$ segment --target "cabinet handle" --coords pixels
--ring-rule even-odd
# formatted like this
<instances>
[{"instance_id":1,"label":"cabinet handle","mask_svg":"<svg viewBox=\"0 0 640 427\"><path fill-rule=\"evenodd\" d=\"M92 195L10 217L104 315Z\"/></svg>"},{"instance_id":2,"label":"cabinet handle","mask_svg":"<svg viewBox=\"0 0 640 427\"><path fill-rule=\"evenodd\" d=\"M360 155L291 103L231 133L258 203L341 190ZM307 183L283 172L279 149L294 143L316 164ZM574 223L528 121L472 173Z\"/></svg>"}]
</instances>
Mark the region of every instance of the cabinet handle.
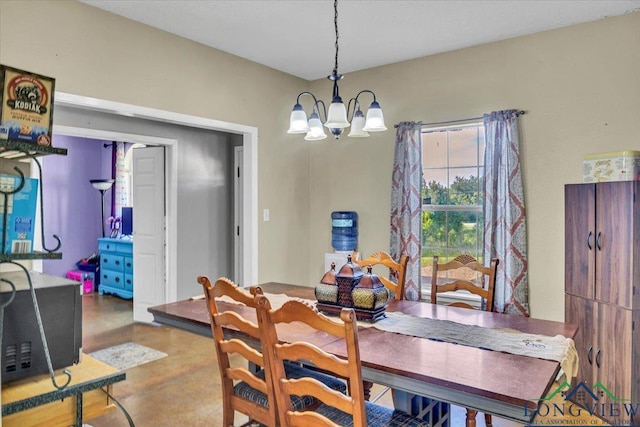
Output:
<instances>
[{"instance_id":1,"label":"cabinet handle","mask_svg":"<svg viewBox=\"0 0 640 427\"><path fill-rule=\"evenodd\" d=\"M120 263L117 259L115 262L116 265L119 265Z\"/></svg>"},{"instance_id":2,"label":"cabinet handle","mask_svg":"<svg viewBox=\"0 0 640 427\"><path fill-rule=\"evenodd\" d=\"M119 276L118 278L117 276L115 279L116 282L119 282L120 280Z\"/></svg>"},{"instance_id":3,"label":"cabinet handle","mask_svg":"<svg viewBox=\"0 0 640 427\"><path fill-rule=\"evenodd\" d=\"M600 361L601 349L599 348L596 355L596 365L599 369L600 367Z\"/></svg>"},{"instance_id":4,"label":"cabinet handle","mask_svg":"<svg viewBox=\"0 0 640 427\"><path fill-rule=\"evenodd\" d=\"M594 347L590 346L588 352L588 361L591 366L592 364L592 356L593 348Z\"/></svg>"},{"instance_id":5,"label":"cabinet handle","mask_svg":"<svg viewBox=\"0 0 640 427\"><path fill-rule=\"evenodd\" d=\"M601 236L601 232L598 232L598 234L596 240L596 246L598 250L602 250L602 248L600 242Z\"/></svg>"},{"instance_id":6,"label":"cabinet handle","mask_svg":"<svg viewBox=\"0 0 640 427\"><path fill-rule=\"evenodd\" d=\"M589 231L587 239L587 245L589 250L592 250L593 248L591 244L591 238L593 234L593 232L591 231Z\"/></svg>"}]
</instances>

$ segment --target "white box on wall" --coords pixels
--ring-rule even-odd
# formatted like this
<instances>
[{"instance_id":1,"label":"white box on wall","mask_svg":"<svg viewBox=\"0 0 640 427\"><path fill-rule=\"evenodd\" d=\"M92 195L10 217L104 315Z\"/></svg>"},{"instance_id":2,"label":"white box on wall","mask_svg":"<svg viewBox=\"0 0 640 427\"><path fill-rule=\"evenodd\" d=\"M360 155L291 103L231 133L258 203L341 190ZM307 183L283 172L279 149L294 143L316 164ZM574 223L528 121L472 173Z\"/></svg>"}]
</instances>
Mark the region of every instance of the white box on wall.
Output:
<instances>
[{"instance_id":1,"label":"white box on wall","mask_svg":"<svg viewBox=\"0 0 640 427\"><path fill-rule=\"evenodd\" d=\"M583 167L583 182L588 183L596 182L625 181L636 180L640 178L640 151L622 151L615 152L592 154L584 156Z\"/></svg>"},{"instance_id":2,"label":"white box on wall","mask_svg":"<svg viewBox=\"0 0 640 427\"><path fill-rule=\"evenodd\" d=\"M350 250L345 252L325 253L325 265L324 272L330 271L331 266L331 262L335 262L336 274L340 271L341 267L347 263L347 259L348 255L354 254Z\"/></svg>"}]
</instances>

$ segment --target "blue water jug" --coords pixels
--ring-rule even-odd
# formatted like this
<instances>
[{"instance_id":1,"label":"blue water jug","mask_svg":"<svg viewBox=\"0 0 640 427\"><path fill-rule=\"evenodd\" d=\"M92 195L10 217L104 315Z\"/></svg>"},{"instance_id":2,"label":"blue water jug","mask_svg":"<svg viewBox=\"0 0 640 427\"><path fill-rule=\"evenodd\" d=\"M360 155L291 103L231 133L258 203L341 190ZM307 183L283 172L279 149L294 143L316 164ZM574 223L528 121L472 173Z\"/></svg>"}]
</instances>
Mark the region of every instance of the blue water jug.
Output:
<instances>
[{"instance_id":1,"label":"blue water jug","mask_svg":"<svg viewBox=\"0 0 640 427\"><path fill-rule=\"evenodd\" d=\"M332 223L332 240L331 238L332 247L337 251L351 251L356 250L357 246L358 229L357 224L357 213L353 211L336 211L331 213Z\"/></svg>"}]
</instances>

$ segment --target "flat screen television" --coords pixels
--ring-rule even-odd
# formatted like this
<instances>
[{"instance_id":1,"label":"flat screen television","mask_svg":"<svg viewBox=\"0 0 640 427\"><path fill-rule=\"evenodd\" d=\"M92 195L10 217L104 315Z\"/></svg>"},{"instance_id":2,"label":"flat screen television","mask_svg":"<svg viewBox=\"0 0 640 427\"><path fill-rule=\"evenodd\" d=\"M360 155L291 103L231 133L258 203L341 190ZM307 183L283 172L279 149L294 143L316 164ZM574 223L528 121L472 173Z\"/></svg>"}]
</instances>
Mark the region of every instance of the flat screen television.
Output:
<instances>
[{"instance_id":1,"label":"flat screen television","mask_svg":"<svg viewBox=\"0 0 640 427\"><path fill-rule=\"evenodd\" d=\"M132 235L133 228L133 224L132 207L122 207L122 226L121 235Z\"/></svg>"}]
</instances>

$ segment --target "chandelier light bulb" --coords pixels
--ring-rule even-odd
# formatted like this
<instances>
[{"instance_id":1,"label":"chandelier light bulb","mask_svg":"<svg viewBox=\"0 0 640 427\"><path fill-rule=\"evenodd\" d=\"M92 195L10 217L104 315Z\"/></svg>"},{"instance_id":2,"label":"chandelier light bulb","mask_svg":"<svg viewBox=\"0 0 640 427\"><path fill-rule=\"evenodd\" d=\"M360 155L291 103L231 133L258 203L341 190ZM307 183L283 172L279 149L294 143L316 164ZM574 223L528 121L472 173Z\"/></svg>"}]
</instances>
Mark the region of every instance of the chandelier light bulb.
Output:
<instances>
[{"instance_id":1,"label":"chandelier light bulb","mask_svg":"<svg viewBox=\"0 0 640 427\"><path fill-rule=\"evenodd\" d=\"M312 141L317 140L321 140L327 138L327 136L325 132L318 114L314 111L310 117L309 122L309 130L305 136L305 140Z\"/></svg>"},{"instance_id":2,"label":"chandelier light bulb","mask_svg":"<svg viewBox=\"0 0 640 427\"><path fill-rule=\"evenodd\" d=\"M382 111L378 102L374 101L370 106L367 112L365 127L362 129L367 132L374 132L383 131L387 130L387 129L384 123L384 119Z\"/></svg>"},{"instance_id":3,"label":"chandelier light bulb","mask_svg":"<svg viewBox=\"0 0 640 427\"><path fill-rule=\"evenodd\" d=\"M350 137L357 137L361 138L370 136L369 133L363 130L365 123L365 118L361 110L359 108L354 114L351 124L351 129L348 135Z\"/></svg>"},{"instance_id":4,"label":"chandelier light bulb","mask_svg":"<svg viewBox=\"0 0 640 427\"><path fill-rule=\"evenodd\" d=\"M347 118L347 112L344 104L341 98L336 97L330 105L325 126L329 128L334 128L341 129L351 126Z\"/></svg>"},{"instance_id":5,"label":"chandelier light bulb","mask_svg":"<svg viewBox=\"0 0 640 427\"><path fill-rule=\"evenodd\" d=\"M305 112L301 105L298 102L294 107L291 113L290 118L290 126L287 132L293 134L305 133L309 131L309 127L307 117Z\"/></svg>"}]
</instances>

